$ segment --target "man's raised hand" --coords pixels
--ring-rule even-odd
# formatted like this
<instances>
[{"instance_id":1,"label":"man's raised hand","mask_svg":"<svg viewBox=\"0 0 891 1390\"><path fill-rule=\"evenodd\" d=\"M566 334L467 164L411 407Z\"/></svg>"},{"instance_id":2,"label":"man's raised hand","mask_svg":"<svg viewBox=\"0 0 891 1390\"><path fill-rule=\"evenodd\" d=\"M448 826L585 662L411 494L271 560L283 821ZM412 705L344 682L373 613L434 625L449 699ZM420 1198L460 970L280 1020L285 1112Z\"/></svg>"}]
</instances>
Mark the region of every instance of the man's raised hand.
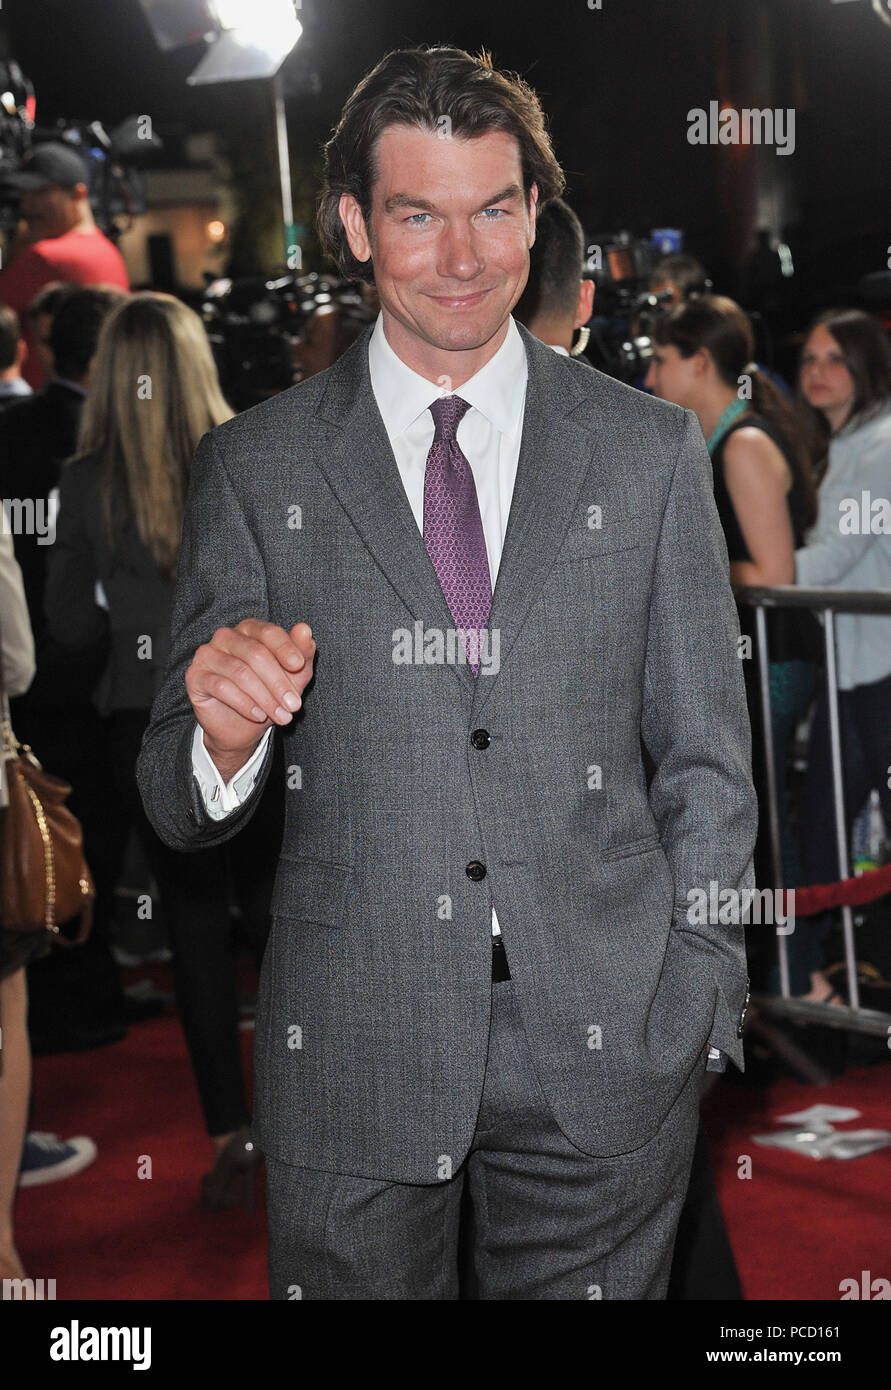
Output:
<instances>
[{"instance_id":1,"label":"man's raised hand","mask_svg":"<svg viewBox=\"0 0 891 1390\"><path fill-rule=\"evenodd\" d=\"M246 763L271 724L286 725L301 706L303 692L312 677L316 646L307 623L297 623L288 632L273 623L247 618L232 628L217 628L209 642L199 647L185 674L186 687L197 720L203 729L205 746L226 782Z\"/></svg>"}]
</instances>

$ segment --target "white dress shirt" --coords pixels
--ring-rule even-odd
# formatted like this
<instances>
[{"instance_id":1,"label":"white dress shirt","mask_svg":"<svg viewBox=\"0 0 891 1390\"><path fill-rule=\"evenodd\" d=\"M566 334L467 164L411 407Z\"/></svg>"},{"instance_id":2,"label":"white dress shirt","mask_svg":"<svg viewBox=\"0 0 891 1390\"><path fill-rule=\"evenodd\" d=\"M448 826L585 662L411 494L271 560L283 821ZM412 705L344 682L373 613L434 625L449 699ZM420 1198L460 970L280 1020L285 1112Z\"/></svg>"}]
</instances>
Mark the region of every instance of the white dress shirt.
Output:
<instances>
[{"instance_id":1,"label":"white dress shirt","mask_svg":"<svg viewBox=\"0 0 891 1390\"><path fill-rule=\"evenodd\" d=\"M494 590L513 493L522 435L528 369L524 343L511 315L504 341L490 360L455 393L471 405L457 426L457 440L473 472L486 544L491 583ZM429 406L447 392L407 366L388 345L380 313L369 341L368 356L372 388L416 523L423 534L423 506L426 460L436 430ZM206 750L200 725L196 723L192 748L193 770L210 817L221 820L251 793L272 729L267 729L256 751L227 785ZM501 934L494 909L492 915L492 935Z\"/></svg>"}]
</instances>

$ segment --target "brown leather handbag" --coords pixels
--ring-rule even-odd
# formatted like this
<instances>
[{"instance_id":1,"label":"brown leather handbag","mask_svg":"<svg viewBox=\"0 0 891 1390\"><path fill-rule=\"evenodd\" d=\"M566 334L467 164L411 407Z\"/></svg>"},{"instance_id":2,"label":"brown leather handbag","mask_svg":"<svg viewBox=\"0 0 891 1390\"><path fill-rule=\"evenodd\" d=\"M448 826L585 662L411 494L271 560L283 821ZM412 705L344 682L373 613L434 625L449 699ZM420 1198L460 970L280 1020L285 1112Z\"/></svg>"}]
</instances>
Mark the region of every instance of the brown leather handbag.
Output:
<instances>
[{"instance_id":1,"label":"brown leather handbag","mask_svg":"<svg viewBox=\"0 0 891 1390\"><path fill-rule=\"evenodd\" d=\"M91 930L95 886L84 856L82 826L64 804L72 789L68 783L45 772L29 746L20 744L12 731L8 702L0 674L2 717L0 724L0 752L5 768L8 803L0 818L0 924L4 929L20 932L48 932L59 945L72 946L84 941ZM62 935L60 925L76 917L80 918L75 936Z\"/></svg>"}]
</instances>

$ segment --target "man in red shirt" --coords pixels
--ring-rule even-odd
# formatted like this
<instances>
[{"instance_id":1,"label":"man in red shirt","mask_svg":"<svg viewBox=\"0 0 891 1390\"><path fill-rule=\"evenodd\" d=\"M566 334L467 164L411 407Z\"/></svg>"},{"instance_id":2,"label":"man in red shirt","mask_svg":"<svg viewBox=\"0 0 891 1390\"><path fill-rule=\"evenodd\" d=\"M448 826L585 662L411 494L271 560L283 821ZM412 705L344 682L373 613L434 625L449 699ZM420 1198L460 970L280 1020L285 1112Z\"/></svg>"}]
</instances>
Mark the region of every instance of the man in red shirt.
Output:
<instances>
[{"instance_id":1,"label":"man in red shirt","mask_svg":"<svg viewBox=\"0 0 891 1390\"><path fill-rule=\"evenodd\" d=\"M21 192L20 212L28 228L29 240L0 273L0 300L21 316L29 351L21 374L35 390L46 379L36 353L32 327L24 312L37 293L51 281L85 285L103 284L130 290L129 278L121 253L95 224L88 196L86 163L74 149L60 142L45 142L27 153L19 171L4 178L5 185Z\"/></svg>"}]
</instances>

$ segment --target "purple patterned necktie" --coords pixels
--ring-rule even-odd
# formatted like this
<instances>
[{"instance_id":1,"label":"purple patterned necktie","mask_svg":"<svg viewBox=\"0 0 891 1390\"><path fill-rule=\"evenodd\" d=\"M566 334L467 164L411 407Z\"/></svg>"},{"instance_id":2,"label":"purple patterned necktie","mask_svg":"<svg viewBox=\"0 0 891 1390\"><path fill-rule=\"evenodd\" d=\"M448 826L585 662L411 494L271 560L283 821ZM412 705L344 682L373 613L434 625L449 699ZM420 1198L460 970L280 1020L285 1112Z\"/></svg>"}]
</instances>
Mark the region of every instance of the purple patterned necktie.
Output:
<instances>
[{"instance_id":1,"label":"purple patterned necktie","mask_svg":"<svg viewBox=\"0 0 891 1390\"><path fill-rule=\"evenodd\" d=\"M465 651L474 676L478 675L482 636L488 620L492 596L491 582L484 535L475 485L469 462L457 443L456 430L470 404L459 396L449 395L434 401L429 408L435 424L434 439L427 456L424 492L423 537L456 627L461 632Z\"/></svg>"}]
</instances>

